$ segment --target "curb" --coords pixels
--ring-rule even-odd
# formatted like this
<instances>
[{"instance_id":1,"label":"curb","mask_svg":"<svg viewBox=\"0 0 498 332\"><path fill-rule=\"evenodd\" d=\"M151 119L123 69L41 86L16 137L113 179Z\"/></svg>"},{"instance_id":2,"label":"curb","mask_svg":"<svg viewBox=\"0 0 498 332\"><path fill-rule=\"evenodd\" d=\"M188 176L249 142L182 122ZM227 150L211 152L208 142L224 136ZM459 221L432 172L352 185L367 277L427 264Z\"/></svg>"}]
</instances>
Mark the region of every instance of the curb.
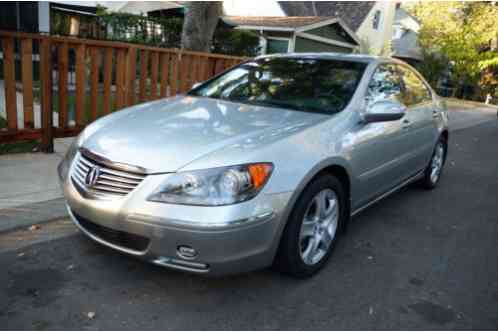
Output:
<instances>
[{"instance_id":1,"label":"curb","mask_svg":"<svg viewBox=\"0 0 498 332\"><path fill-rule=\"evenodd\" d=\"M0 233L8 232L22 228L26 228L32 225L46 223L58 219L68 217L65 205L65 200L62 198L36 203L10 208L0 209Z\"/></svg>"}]
</instances>

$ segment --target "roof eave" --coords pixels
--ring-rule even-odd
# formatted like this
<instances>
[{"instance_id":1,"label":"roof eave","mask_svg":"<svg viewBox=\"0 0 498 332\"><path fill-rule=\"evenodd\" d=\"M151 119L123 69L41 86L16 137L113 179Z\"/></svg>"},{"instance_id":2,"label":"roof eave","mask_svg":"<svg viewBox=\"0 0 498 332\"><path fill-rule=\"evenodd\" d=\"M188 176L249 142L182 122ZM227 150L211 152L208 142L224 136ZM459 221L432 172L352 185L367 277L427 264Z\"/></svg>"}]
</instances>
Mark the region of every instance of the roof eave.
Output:
<instances>
[{"instance_id":1,"label":"roof eave","mask_svg":"<svg viewBox=\"0 0 498 332\"><path fill-rule=\"evenodd\" d=\"M235 25L235 29L251 30L255 30L262 31L260 30L267 31L274 31L291 32L295 32L296 30L295 28L283 27L275 27L263 26L243 25Z\"/></svg>"}]
</instances>

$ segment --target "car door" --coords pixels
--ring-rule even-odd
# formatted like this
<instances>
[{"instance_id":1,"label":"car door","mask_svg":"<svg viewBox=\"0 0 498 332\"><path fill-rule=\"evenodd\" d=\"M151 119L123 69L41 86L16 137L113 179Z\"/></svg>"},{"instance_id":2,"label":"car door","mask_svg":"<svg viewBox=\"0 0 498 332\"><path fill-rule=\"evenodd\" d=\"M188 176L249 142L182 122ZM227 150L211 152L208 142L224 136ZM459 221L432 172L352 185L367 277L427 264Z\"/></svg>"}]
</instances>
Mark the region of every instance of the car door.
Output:
<instances>
[{"instance_id":1,"label":"car door","mask_svg":"<svg viewBox=\"0 0 498 332\"><path fill-rule=\"evenodd\" d=\"M357 177L359 190L353 208L360 207L396 186L406 179L409 174L404 163L405 158L409 145L404 116L401 120L371 123L359 123L352 132L353 142L352 159L353 169ZM375 102L390 100L402 104L403 98L401 77L397 67L392 64L380 64L369 81L366 96L366 112Z\"/></svg>"},{"instance_id":2,"label":"car door","mask_svg":"<svg viewBox=\"0 0 498 332\"><path fill-rule=\"evenodd\" d=\"M425 168L431 156L437 136L437 128L433 117L437 115L434 105L431 91L420 78L417 73L407 66L403 65L398 65L398 69L402 77L403 87L403 102L407 107L407 111L404 124L410 137L408 150L410 153L406 157L408 158L406 162L408 168L414 173Z\"/></svg>"}]
</instances>

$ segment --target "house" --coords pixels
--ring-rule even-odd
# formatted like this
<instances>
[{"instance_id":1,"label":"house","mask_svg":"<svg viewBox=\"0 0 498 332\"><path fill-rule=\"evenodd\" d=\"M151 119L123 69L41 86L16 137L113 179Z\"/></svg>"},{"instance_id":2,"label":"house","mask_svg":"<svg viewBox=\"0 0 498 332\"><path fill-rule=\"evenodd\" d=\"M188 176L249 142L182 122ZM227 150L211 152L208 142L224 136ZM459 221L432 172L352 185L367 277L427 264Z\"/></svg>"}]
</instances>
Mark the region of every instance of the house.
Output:
<instances>
[{"instance_id":1,"label":"house","mask_svg":"<svg viewBox=\"0 0 498 332\"><path fill-rule=\"evenodd\" d=\"M360 41L356 36L344 23L340 18L311 16L306 17L266 16L224 16L222 19L224 23L237 29L249 30L254 31L260 35L261 51L262 54L295 52L330 52L351 53L357 50L360 45Z\"/></svg>"},{"instance_id":2,"label":"house","mask_svg":"<svg viewBox=\"0 0 498 332\"><path fill-rule=\"evenodd\" d=\"M98 35L99 26L96 22L96 18L97 8L95 3L79 1L43 1L33 2L11 1L0 2L0 30L12 30L33 33L51 33L53 30L62 31L67 35L80 36L90 36L94 37Z\"/></svg>"},{"instance_id":3,"label":"house","mask_svg":"<svg viewBox=\"0 0 498 332\"><path fill-rule=\"evenodd\" d=\"M342 19L336 16L320 17L313 15L306 17L290 17L286 14L283 6L277 1L262 1L257 3L237 0L225 0L223 4L223 15L220 23L231 28L253 31L260 35L261 53L325 51L330 52L353 52L359 50L360 40ZM125 12L135 14L145 14L149 16L157 16L157 12L164 16L181 16L185 12L180 9L185 5L181 2L149 2L102 2L101 4L108 7L109 11ZM160 10L157 6L163 6Z\"/></svg>"},{"instance_id":4,"label":"house","mask_svg":"<svg viewBox=\"0 0 498 332\"><path fill-rule=\"evenodd\" d=\"M275 16L314 16L334 18L340 19L343 24L361 41L361 51L375 54L379 54L390 45L392 34L396 3L392 1L359 1L355 2L343 1L265 1L265 6L253 6L254 8L246 11L246 15L259 15L266 16L271 14ZM242 11L240 7L248 5L241 4L237 10ZM236 10L225 5L225 9Z\"/></svg>"},{"instance_id":5,"label":"house","mask_svg":"<svg viewBox=\"0 0 498 332\"><path fill-rule=\"evenodd\" d=\"M423 60L422 51L418 41L418 35L420 28L420 22L403 8L398 3L396 10L393 26L392 48L393 56L401 59L409 63L414 64L419 61Z\"/></svg>"},{"instance_id":6,"label":"house","mask_svg":"<svg viewBox=\"0 0 498 332\"><path fill-rule=\"evenodd\" d=\"M38 2L6 1L0 3L0 30L13 30L33 33L42 32L49 32L50 26L49 16L50 6L48 2L44 1Z\"/></svg>"}]
</instances>

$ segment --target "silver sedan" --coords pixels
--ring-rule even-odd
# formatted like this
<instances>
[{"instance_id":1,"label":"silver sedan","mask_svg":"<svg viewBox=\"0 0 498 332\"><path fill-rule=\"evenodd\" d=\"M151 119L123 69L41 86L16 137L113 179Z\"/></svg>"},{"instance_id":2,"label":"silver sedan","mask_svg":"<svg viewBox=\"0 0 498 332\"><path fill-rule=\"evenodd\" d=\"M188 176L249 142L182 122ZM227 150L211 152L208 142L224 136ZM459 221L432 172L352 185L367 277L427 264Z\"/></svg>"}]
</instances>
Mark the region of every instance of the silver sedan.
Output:
<instances>
[{"instance_id":1,"label":"silver sedan","mask_svg":"<svg viewBox=\"0 0 498 332\"><path fill-rule=\"evenodd\" d=\"M323 267L352 216L405 185L417 181L429 190L438 184L446 157L448 142L447 115L444 105L419 73L403 62L387 58L320 53L267 56L248 61L195 87L187 94L134 106L107 116L88 126L75 141L59 167L59 173L70 216L76 225L93 240L127 254L170 268L210 275L238 273L272 265L296 277L309 277Z\"/></svg>"}]
</instances>

